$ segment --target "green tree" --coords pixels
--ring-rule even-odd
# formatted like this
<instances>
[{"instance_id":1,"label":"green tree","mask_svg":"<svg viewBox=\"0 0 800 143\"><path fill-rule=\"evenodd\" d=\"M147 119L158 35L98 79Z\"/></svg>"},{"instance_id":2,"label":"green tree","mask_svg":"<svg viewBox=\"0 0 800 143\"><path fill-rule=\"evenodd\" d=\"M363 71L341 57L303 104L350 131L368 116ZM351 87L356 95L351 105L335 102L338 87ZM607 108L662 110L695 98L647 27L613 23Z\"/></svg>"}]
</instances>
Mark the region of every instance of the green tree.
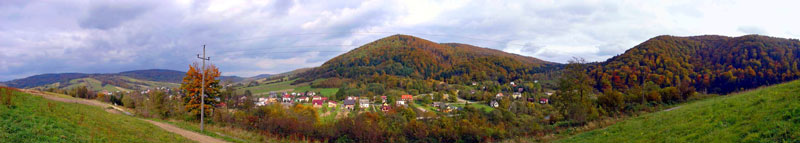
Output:
<instances>
[{"instance_id":1,"label":"green tree","mask_svg":"<svg viewBox=\"0 0 800 143\"><path fill-rule=\"evenodd\" d=\"M577 122L584 122L595 118L599 116L597 111L594 107L594 103L590 100L593 90L593 81L587 73L585 66L585 60L580 58L573 58L565 68L558 82L559 90L554 98L555 100L554 104L566 117Z\"/></svg>"},{"instance_id":2,"label":"green tree","mask_svg":"<svg viewBox=\"0 0 800 143\"><path fill-rule=\"evenodd\" d=\"M162 118L167 118L168 112L167 108L169 107L168 103L166 98L167 98L164 92L159 90L155 90L155 91L150 93L148 98L149 100L149 106L151 113L155 114L158 117L164 119Z\"/></svg>"},{"instance_id":3,"label":"green tree","mask_svg":"<svg viewBox=\"0 0 800 143\"><path fill-rule=\"evenodd\" d=\"M124 107L130 108L134 108L136 107L134 101L134 99L130 96L132 95L123 95L122 99L121 100L122 103Z\"/></svg>"}]
</instances>

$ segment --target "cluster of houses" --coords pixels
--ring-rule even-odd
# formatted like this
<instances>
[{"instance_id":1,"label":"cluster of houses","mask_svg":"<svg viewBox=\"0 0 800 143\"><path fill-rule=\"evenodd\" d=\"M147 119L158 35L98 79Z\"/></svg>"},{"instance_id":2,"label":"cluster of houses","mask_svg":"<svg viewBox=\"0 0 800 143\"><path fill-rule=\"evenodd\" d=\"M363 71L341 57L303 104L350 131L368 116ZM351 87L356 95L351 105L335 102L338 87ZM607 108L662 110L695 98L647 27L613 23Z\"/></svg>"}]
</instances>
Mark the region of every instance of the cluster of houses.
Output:
<instances>
[{"instance_id":1,"label":"cluster of houses","mask_svg":"<svg viewBox=\"0 0 800 143\"><path fill-rule=\"evenodd\" d=\"M278 94L274 92L270 92L270 95L267 97L261 97L256 99L255 104L257 106L263 106L271 104L280 102L284 105L291 105L301 103L311 103L313 107L320 108L327 104L327 107L332 108L339 106L339 102L332 100L330 100L326 97L317 96L314 92L302 93L291 92L293 93L284 92L282 96L278 96ZM341 108L352 110L358 108L369 108L373 102L369 98L349 96L341 101ZM413 100L413 95L401 95L401 100L396 101L396 106L405 106ZM373 106L380 106L379 108L383 111L387 111L391 108L388 103L386 96L380 96L381 103ZM242 96L240 100L245 100L248 98Z\"/></svg>"},{"instance_id":2,"label":"cluster of houses","mask_svg":"<svg viewBox=\"0 0 800 143\"><path fill-rule=\"evenodd\" d=\"M326 106L330 108L334 108L340 106L344 109L352 110L358 108L364 109L365 108L370 108L370 106L380 106L379 109L383 111L387 111L391 108L386 96L380 96L380 98L375 100L380 100L380 102L373 102L370 98L362 97L349 96L339 102L332 100L330 100L326 97L319 96L314 92L302 92L298 93L294 92L291 93L283 92L281 97L277 92L270 92L269 97L260 97L255 102L255 106L263 106L279 102L286 106L301 103L311 103L313 107L318 108ZM495 98L488 102L490 107L499 107L499 101L505 98L509 98L517 100L523 100L522 93L524 89L522 87L518 88L513 81L509 84L516 89L518 89L509 96L502 93L496 93ZM432 106L438 111L443 112L450 112L454 110L458 110L460 108L441 102L433 102ZM407 107L415 98L411 95L401 95L399 100L395 100L395 106L402 106ZM549 104L549 99L543 97L541 98L527 98L527 102L537 102L541 104ZM547 96L552 95L552 92L546 92ZM247 99L247 97L242 97L241 101ZM472 85L478 85L474 81ZM473 95L476 91L472 91Z\"/></svg>"},{"instance_id":3,"label":"cluster of houses","mask_svg":"<svg viewBox=\"0 0 800 143\"><path fill-rule=\"evenodd\" d=\"M499 107L499 103L498 101L503 99L506 96L502 93L498 93L493 100L489 102L489 106L492 107ZM536 98L528 98L527 101L530 102L537 102L541 104L549 104L549 99L547 98L542 97L537 100ZM514 92L511 97L513 99L520 99L522 96L520 92ZM551 95L553 93L548 93L548 95Z\"/></svg>"},{"instance_id":4,"label":"cluster of houses","mask_svg":"<svg viewBox=\"0 0 800 143\"><path fill-rule=\"evenodd\" d=\"M490 107L499 107L499 103L498 101L504 99L502 98L506 97L503 93L499 93L495 95L495 99L492 100L488 103ZM530 102L537 102L541 104L549 104L550 102L548 98L543 97L538 99L534 98L528 98L527 101ZM518 99L522 98L522 93L524 89L522 88L517 88L517 91L513 92L511 96L509 97L512 99ZM510 81L510 85L513 87L517 87L515 83ZM546 95L550 96L554 93L550 92L545 92ZM472 91L473 95L476 92ZM475 85L475 83L472 84ZM539 81L534 81L537 82Z\"/></svg>"}]
</instances>

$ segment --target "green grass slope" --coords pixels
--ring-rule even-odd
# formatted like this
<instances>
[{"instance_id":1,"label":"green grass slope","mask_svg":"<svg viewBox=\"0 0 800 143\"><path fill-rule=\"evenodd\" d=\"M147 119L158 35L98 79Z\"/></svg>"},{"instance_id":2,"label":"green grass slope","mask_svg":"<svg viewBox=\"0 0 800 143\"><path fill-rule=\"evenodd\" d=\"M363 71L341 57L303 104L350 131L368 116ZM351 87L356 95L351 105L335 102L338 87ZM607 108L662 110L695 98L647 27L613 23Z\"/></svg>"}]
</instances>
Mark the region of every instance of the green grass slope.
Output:
<instances>
[{"instance_id":1,"label":"green grass slope","mask_svg":"<svg viewBox=\"0 0 800 143\"><path fill-rule=\"evenodd\" d=\"M607 128L579 134L575 136L558 142L800 142L800 79L786 83L735 94L689 103L673 110L648 114L618 123Z\"/></svg>"},{"instance_id":2,"label":"green grass slope","mask_svg":"<svg viewBox=\"0 0 800 143\"><path fill-rule=\"evenodd\" d=\"M122 92L131 91L135 89L149 89L159 87L164 87L173 88L181 86L175 83L162 82L143 80L122 76L108 76L103 78L113 79L119 82L118 84L124 84L128 86L123 87L112 84L103 84L103 81L98 80L96 77L90 77L74 79L68 81L63 83L59 82L54 83L35 87L30 88L32 89L41 90L46 90L52 88L58 88L64 90L68 90L82 86L86 86L89 90L95 92L104 91L114 92L118 91Z\"/></svg>"},{"instance_id":3,"label":"green grass slope","mask_svg":"<svg viewBox=\"0 0 800 143\"><path fill-rule=\"evenodd\" d=\"M41 97L31 95L26 93L14 92L13 102L15 106L10 106L0 105L0 142L192 142L179 135L167 132L158 127L133 117L117 114L108 113L99 107L70 103L64 103L45 99Z\"/></svg>"},{"instance_id":4,"label":"green grass slope","mask_svg":"<svg viewBox=\"0 0 800 143\"><path fill-rule=\"evenodd\" d=\"M236 90L236 94L243 94L246 90L250 90L254 95L265 96L271 91L282 92L302 92L309 91L320 92L320 96L329 97L334 95L338 92L339 88L313 88L307 83L303 83L294 85L290 85L296 80L286 80L288 81L279 82L268 84L263 84L256 86L240 88ZM319 79L311 82L318 82L323 79Z\"/></svg>"}]
</instances>

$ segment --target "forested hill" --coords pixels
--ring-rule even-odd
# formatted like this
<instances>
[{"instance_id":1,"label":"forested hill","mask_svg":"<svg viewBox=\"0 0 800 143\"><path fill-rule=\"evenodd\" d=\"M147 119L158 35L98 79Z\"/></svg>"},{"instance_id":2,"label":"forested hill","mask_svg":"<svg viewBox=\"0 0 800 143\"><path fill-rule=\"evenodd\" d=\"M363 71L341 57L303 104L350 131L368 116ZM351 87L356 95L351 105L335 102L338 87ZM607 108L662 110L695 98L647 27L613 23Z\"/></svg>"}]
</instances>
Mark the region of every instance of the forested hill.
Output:
<instances>
[{"instance_id":1,"label":"forested hill","mask_svg":"<svg viewBox=\"0 0 800 143\"><path fill-rule=\"evenodd\" d=\"M643 76L646 82L663 87L675 87L681 85L694 87L699 91L706 91L710 93L725 93L798 79L800 72L798 68L800 60L800 42L796 39L788 39L754 35L749 35L738 37L712 36L705 36L680 37L672 36L659 36L648 40L628 50L623 54L614 57L604 62L596 64L589 68L591 74L595 79L597 88L606 91L610 90L623 91L640 86Z\"/></svg>"},{"instance_id":2,"label":"forested hill","mask_svg":"<svg viewBox=\"0 0 800 143\"><path fill-rule=\"evenodd\" d=\"M406 35L392 35L367 44L329 60L321 66L303 74L301 77L310 78L338 77L355 78L379 74L392 75L417 79L433 79L455 83L460 83L472 81L479 81L494 80L503 82L522 78L541 71L546 66L559 64L519 55L507 53L497 50L456 43L436 43L423 39Z\"/></svg>"}]
</instances>

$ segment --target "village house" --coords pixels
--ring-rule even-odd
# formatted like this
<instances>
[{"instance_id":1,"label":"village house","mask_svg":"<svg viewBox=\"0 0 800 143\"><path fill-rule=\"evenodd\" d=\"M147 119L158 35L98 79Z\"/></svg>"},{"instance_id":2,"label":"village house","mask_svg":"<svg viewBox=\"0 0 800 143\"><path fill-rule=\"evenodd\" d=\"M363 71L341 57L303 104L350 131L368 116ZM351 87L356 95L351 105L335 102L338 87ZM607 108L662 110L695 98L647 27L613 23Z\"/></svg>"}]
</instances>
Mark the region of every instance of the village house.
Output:
<instances>
[{"instance_id":1,"label":"village house","mask_svg":"<svg viewBox=\"0 0 800 143\"><path fill-rule=\"evenodd\" d=\"M345 98L347 99L345 100L358 100L358 97L350 96L349 96Z\"/></svg>"},{"instance_id":2,"label":"village house","mask_svg":"<svg viewBox=\"0 0 800 143\"><path fill-rule=\"evenodd\" d=\"M360 108L368 108L370 104L370 103L369 99L365 98L360 98L362 99L359 99Z\"/></svg>"},{"instance_id":3,"label":"village house","mask_svg":"<svg viewBox=\"0 0 800 143\"><path fill-rule=\"evenodd\" d=\"M385 96L380 96L382 102L380 103L386 103L387 97Z\"/></svg>"},{"instance_id":4,"label":"village house","mask_svg":"<svg viewBox=\"0 0 800 143\"><path fill-rule=\"evenodd\" d=\"M382 106L381 107L381 111L386 112L388 112L390 108L388 104L384 102Z\"/></svg>"},{"instance_id":5,"label":"village house","mask_svg":"<svg viewBox=\"0 0 800 143\"><path fill-rule=\"evenodd\" d=\"M411 95L402 95L401 98L401 100L410 101L408 102L413 101L413 96Z\"/></svg>"},{"instance_id":6,"label":"village house","mask_svg":"<svg viewBox=\"0 0 800 143\"><path fill-rule=\"evenodd\" d=\"M267 98L261 97L255 102L256 107L257 106L263 106L267 104L268 100Z\"/></svg>"},{"instance_id":7,"label":"village house","mask_svg":"<svg viewBox=\"0 0 800 143\"><path fill-rule=\"evenodd\" d=\"M347 99L349 100L344 100L343 103L343 107L346 109L352 109L350 110L354 109L355 104L355 100L351 100Z\"/></svg>"},{"instance_id":8,"label":"village house","mask_svg":"<svg viewBox=\"0 0 800 143\"><path fill-rule=\"evenodd\" d=\"M539 103L542 104L548 104L549 103L549 99L545 98L540 98Z\"/></svg>"},{"instance_id":9,"label":"village house","mask_svg":"<svg viewBox=\"0 0 800 143\"><path fill-rule=\"evenodd\" d=\"M279 98L276 97L278 96L271 96L267 98L267 104L275 103L278 102Z\"/></svg>"},{"instance_id":10,"label":"village house","mask_svg":"<svg viewBox=\"0 0 800 143\"><path fill-rule=\"evenodd\" d=\"M407 106L407 105L405 100L397 100L396 102L396 106Z\"/></svg>"},{"instance_id":11,"label":"village house","mask_svg":"<svg viewBox=\"0 0 800 143\"><path fill-rule=\"evenodd\" d=\"M314 100L322 100L322 97L318 96L313 96L312 98L312 102Z\"/></svg>"},{"instance_id":12,"label":"village house","mask_svg":"<svg viewBox=\"0 0 800 143\"><path fill-rule=\"evenodd\" d=\"M494 107L495 108L499 107L499 103L495 100L492 100L489 104L490 107Z\"/></svg>"},{"instance_id":13,"label":"village house","mask_svg":"<svg viewBox=\"0 0 800 143\"><path fill-rule=\"evenodd\" d=\"M443 112L447 113L450 112L456 108L453 106L447 105L445 104L443 105L438 109L442 112Z\"/></svg>"},{"instance_id":14,"label":"village house","mask_svg":"<svg viewBox=\"0 0 800 143\"><path fill-rule=\"evenodd\" d=\"M514 99L517 99L523 96L522 95L520 92L514 92L511 97Z\"/></svg>"},{"instance_id":15,"label":"village house","mask_svg":"<svg viewBox=\"0 0 800 143\"><path fill-rule=\"evenodd\" d=\"M300 97L296 98L297 102L300 103L305 102L309 102L309 97L305 96Z\"/></svg>"},{"instance_id":16,"label":"village house","mask_svg":"<svg viewBox=\"0 0 800 143\"><path fill-rule=\"evenodd\" d=\"M504 95L503 93L500 93L496 94L496 96L497 99L501 99L505 96Z\"/></svg>"},{"instance_id":17,"label":"village house","mask_svg":"<svg viewBox=\"0 0 800 143\"><path fill-rule=\"evenodd\" d=\"M286 95L284 95L282 99L282 102L287 103L287 102L291 102L292 100L292 96L288 94Z\"/></svg>"},{"instance_id":18,"label":"village house","mask_svg":"<svg viewBox=\"0 0 800 143\"><path fill-rule=\"evenodd\" d=\"M316 108L318 108L322 107L324 102L322 101L324 100L319 99L317 100L312 100L312 106Z\"/></svg>"},{"instance_id":19,"label":"village house","mask_svg":"<svg viewBox=\"0 0 800 143\"><path fill-rule=\"evenodd\" d=\"M337 106L337 102L335 101L331 101L333 100L329 101L328 100L328 104L327 102L329 108L335 108Z\"/></svg>"}]
</instances>

